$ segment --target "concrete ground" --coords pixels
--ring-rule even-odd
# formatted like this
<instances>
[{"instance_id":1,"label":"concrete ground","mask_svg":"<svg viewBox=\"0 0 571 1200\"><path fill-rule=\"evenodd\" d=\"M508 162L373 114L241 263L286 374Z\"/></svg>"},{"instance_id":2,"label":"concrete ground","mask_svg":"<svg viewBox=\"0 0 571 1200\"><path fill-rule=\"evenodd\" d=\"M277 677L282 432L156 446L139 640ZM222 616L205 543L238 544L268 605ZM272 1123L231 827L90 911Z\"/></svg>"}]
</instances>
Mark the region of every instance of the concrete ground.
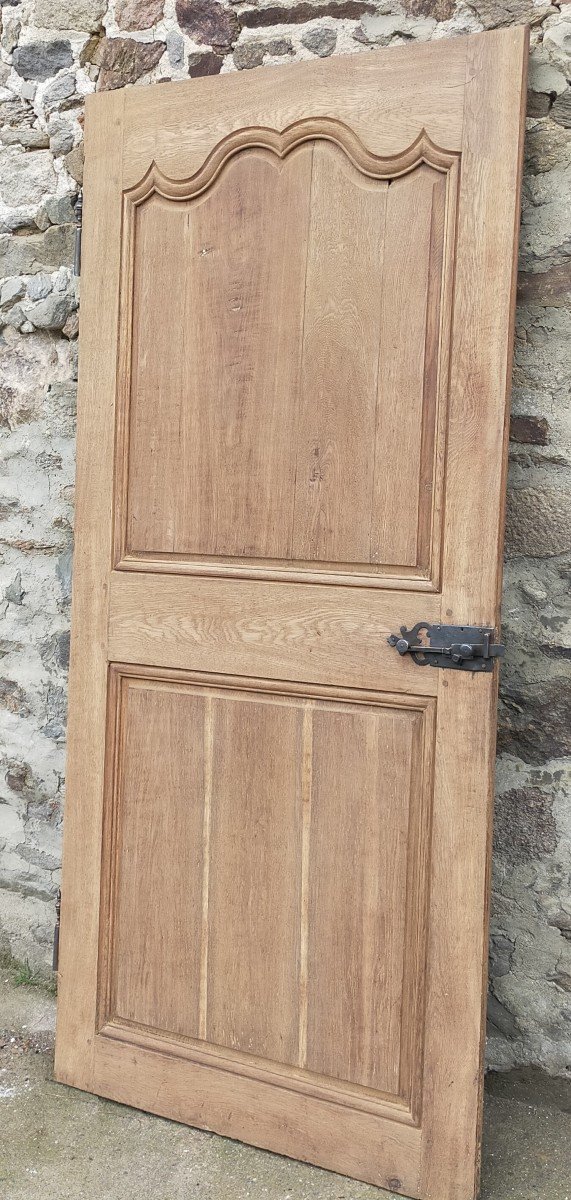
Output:
<instances>
[{"instance_id":1,"label":"concrete ground","mask_svg":"<svg viewBox=\"0 0 571 1200\"><path fill-rule=\"evenodd\" d=\"M390 1200L390 1194L327 1172L151 1116L53 1083L51 1079L55 1000L42 989L15 985L15 975L0 970L0 1195L3 1200L148 1200L327 1200ZM488 1078L486 1108L482 1200L571 1200L571 1085L526 1071Z\"/></svg>"}]
</instances>

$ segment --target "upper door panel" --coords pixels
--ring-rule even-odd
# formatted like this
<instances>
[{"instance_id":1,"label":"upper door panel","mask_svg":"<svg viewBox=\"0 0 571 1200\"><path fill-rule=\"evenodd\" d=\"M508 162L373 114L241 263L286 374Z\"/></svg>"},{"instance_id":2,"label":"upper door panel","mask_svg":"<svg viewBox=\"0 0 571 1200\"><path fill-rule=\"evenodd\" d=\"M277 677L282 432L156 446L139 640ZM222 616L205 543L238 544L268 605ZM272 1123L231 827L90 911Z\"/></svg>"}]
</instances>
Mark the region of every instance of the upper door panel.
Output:
<instances>
[{"instance_id":1,"label":"upper door panel","mask_svg":"<svg viewBox=\"0 0 571 1200\"><path fill-rule=\"evenodd\" d=\"M295 103L270 126L268 80L258 80L249 107L220 116L218 135L193 112L193 142L187 146L188 124L178 113L178 89L174 87L168 115L180 120L181 140L175 152L168 118L156 132L155 146L142 151L153 118L139 124L145 136L135 142L126 116L117 398L117 458L114 562L119 568L248 575L439 589L443 509L443 484L464 59L456 49L447 62L451 94L458 90L458 105L417 114L418 86L407 89L399 53L400 105L383 132L380 112L373 124L363 98L375 76L363 60L361 103L356 105L349 90L331 113L331 70L319 63L302 108L318 115L298 116ZM391 89L371 90L370 108L386 107ZM229 100L237 81L224 77Z\"/></svg>"},{"instance_id":2,"label":"upper door panel","mask_svg":"<svg viewBox=\"0 0 571 1200\"><path fill-rule=\"evenodd\" d=\"M244 564L341 571L373 581L402 576L437 582L440 523L457 156L436 149L425 135L392 159L372 156L348 127L335 120L301 121L283 135L253 128L222 140L199 173L186 182L171 181L155 169L125 199L126 268L123 283L122 329L129 345L121 387L124 421L121 558L238 559Z\"/></svg>"}]
</instances>

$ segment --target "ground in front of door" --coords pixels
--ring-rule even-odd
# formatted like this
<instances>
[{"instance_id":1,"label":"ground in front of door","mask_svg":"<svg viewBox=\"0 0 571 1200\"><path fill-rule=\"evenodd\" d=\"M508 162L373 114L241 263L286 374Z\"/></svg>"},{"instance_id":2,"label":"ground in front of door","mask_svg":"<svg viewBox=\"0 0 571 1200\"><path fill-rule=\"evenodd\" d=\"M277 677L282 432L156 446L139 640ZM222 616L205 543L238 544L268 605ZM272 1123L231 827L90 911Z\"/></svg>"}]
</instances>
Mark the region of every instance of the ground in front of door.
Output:
<instances>
[{"instance_id":1,"label":"ground in front of door","mask_svg":"<svg viewBox=\"0 0 571 1200\"><path fill-rule=\"evenodd\" d=\"M133 1110L51 1082L55 1001L45 990L20 984L16 973L0 969L0 1195L6 1200L147 1200L248 1200L390 1200L390 1194L299 1163ZM488 1077L482 1200L571 1200L571 1084L529 1072Z\"/></svg>"}]
</instances>

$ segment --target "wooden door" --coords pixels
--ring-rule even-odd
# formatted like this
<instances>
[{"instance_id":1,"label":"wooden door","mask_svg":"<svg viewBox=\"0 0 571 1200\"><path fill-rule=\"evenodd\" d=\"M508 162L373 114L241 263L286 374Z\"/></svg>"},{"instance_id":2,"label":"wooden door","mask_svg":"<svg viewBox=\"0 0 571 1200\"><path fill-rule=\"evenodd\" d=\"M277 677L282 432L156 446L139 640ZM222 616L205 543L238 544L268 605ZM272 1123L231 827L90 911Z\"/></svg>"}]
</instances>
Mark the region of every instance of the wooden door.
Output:
<instances>
[{"instance_id":1,"label":"wooden door","mask_svg":"<svg viewBox=\"0 0 571 1200\"><path fill-rule=\"evenodd\" d=\"M477 1189L496 674L422 668L387 644L388 635L416 622L497 625L526 48L526 32L512 29L423 46L98 96L88 99L72 667L56 1078L114 1099L278 1151L419 1198L467 1200Z\"/></svg>"}]
</instances>

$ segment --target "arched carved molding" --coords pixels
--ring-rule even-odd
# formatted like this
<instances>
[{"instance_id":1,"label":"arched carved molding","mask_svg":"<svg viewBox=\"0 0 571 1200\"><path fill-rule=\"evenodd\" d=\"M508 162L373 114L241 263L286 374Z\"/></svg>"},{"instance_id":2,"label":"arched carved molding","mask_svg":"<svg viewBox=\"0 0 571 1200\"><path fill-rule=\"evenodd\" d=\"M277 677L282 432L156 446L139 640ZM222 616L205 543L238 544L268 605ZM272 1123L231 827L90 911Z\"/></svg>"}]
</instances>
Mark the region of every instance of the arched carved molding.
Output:
<instances>
[{"instance_id":1,"label":"arched carved molding","mask_svg":"<svg viewBox=\"0 0 571 1200\"><path fill-rule=\"evenodd\" d=\"M333 118L321 117L300 120L290 125L282 132L263 127L252 127L233 132L221 140L211 152L200 169L187 179L174 180L166 176L154 160L143 177L136 185L125 192L125 198L131 205L140 205L155 194L174 201L185 201L201 195L214 183L228 162L243 151L261 149L271 153L281 160L302 144L317 140L326 141L338 146L361 174L372 179L385 180L403 176L423 163L446 174L459 158L459 153L445 150L435 144L424 129L406 149L398 154L384 157L374 154L368 150L358 136L343 123Z\"/></svg>"}]
</instances>

